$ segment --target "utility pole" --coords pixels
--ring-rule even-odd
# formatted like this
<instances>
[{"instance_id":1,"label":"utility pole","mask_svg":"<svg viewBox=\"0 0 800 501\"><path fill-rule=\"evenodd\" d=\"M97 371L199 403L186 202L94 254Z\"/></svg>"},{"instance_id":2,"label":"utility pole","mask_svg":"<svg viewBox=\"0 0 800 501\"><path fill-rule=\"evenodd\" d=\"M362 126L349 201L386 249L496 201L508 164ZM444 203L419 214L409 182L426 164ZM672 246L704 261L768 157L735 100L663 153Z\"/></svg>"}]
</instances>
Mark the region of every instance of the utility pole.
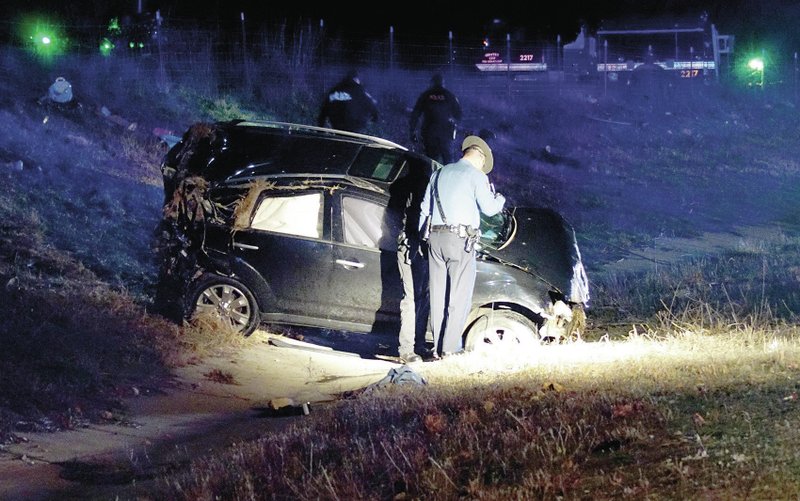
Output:
<instances>
[{"instance_id":1,"label":"utility pole","mask_svg":"<svg viewBox=\"0 0 800 501\"><path fill-rule=\"evenodd\" d=\"M161 17L160 10L157 10L155 14L156 26L156 39L159 61L158 77L157 79L160 90L165 93L169 93L169 89L164 62L164 55L162 49L162 40L163 36L162 31L162 22L163 18Z\"/></svg>"}]
</instances>

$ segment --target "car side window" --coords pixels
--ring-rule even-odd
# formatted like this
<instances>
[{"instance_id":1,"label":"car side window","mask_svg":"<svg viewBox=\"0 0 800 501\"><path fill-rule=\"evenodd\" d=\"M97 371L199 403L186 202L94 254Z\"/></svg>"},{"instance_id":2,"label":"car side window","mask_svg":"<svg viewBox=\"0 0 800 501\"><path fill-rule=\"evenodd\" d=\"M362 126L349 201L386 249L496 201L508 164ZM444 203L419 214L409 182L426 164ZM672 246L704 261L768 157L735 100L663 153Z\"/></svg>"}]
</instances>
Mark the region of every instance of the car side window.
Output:
<instances>
[{"instance_id":1,"label":"car side window","mask_svg":"<svg viewBox=\"0 0 800 501\"><path fill-rule=\"evenodd\" d=\"M344 241L348 244L377 248L383 250L397 250L397 238L401 225L400 215L383 205L370 201L358 198L345 196L342 200Z\"/></svg>"},{"instance_id":2,"label":"car side window","mask_svg":"<svg viewBox=\"0 0 800 501\"><path fill-rule=\"evenodd\" d=\"M323 200L321 192L287 196L268 196L263 198L256 209L251 225L251 229L270 231L287 234L316 238L321 238L323 221Z\"/></svg>"}]
</instances>

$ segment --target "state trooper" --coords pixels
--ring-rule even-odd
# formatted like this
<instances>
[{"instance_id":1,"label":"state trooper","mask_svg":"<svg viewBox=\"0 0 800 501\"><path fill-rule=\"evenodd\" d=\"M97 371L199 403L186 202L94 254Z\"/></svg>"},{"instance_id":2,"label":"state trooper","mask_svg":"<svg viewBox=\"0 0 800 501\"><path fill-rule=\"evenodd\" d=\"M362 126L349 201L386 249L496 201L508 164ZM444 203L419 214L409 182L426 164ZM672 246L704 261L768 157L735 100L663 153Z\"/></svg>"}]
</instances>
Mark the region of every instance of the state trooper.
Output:
<instances>
[{"instance_id":1,"label":"state trooper","mask_svg":"<svg viewBox=\"0 0 800 501\"><path fill-rule=\"evenodd\" d=\"M462 141L462 158L454 163L447 164L431 176L420 206L420 231L425 234L426 225L431 224L428 239L429 286L431 325L435 352L442 357L463 352L462 334L471 306L476 274L476 254L475 245L480 236L480 213L491 216L501 211L505 203L505 196L494 193L487 176L494 166L493 154L487 143L478 136L468 136Z\"/></svg>"}]
</instances>

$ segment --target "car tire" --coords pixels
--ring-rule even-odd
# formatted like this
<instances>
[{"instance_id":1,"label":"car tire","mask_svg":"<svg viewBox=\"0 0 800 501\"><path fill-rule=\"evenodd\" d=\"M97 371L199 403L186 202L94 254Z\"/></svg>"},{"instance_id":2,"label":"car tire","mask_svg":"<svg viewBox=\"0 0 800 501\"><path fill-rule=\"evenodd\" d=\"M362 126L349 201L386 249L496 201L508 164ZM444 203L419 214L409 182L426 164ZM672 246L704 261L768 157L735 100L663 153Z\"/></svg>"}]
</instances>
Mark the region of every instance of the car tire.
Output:
<instances>
[{"instance_id":1,"label":"car tire","mask_svg":"<svg viewBox=\"0 0 800 501\"><path fill-rule=\"evenodd\" d=\"M197 314L207 313L216 315L244 336L249 336L258 326L260 322L260 314L258 306L253 294L244 284L232 278L211 274L201 277L195 284L187 296L186 309L186 317L190 318Z\"/></svg>"},{"instance_id":2,"label":"car tire","mask_svg":"<svg viewBox=\"0 0 800 501\"><path fill-rule=\"evenodd\" d=\"M539 346L540 342L536 323L516 311L505 309L493 310L489 308L479 310L479 314L466 330L464 345L466 351L484 351L499 348L517 349L523 347Z\"/></svg>"}]
</instances>

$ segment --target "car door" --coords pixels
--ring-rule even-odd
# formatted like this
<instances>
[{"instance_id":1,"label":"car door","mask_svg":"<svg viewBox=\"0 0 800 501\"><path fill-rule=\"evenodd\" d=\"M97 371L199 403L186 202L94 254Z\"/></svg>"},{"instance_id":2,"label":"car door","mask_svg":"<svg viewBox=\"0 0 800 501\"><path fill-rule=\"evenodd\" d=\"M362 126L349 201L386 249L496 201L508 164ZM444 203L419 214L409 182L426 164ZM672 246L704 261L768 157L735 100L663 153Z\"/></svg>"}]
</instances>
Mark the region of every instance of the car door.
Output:
<instances>
[{"instance_id":1,"label":"car door","mask_svg":"<svg viewBox=\"0 0 800 501\"><path fill-rule=\"evenodd\" d=\"M388 199L361 190L345 190L334 195L332 211L334 266L332 288L337 291L338 307L334 313L355 322L366 323L375 327L399 323L399 304L402 294L402 286L397 263L397 239L401 222L400 215L387 207Z\"/></svg>"},{"instance_id":2,"label":"car door","mask_svg":"<svg viewBox=\"0 0 800 501\"><path fill-rule=\"evenodd\" d=\"M263 281L269 301L259 306L265 314L278 320L288 317L302 317L325 318L330 314L334 300L331 288L331 272L334 259L330 228L330 195L327 191L310 189L296 190L277 190L269 187L259 194L251 212L241 218L245 221L237 224L238 229L233 232L232 242L234 256L256 271Z\"/></svg>"}]
</instances>

